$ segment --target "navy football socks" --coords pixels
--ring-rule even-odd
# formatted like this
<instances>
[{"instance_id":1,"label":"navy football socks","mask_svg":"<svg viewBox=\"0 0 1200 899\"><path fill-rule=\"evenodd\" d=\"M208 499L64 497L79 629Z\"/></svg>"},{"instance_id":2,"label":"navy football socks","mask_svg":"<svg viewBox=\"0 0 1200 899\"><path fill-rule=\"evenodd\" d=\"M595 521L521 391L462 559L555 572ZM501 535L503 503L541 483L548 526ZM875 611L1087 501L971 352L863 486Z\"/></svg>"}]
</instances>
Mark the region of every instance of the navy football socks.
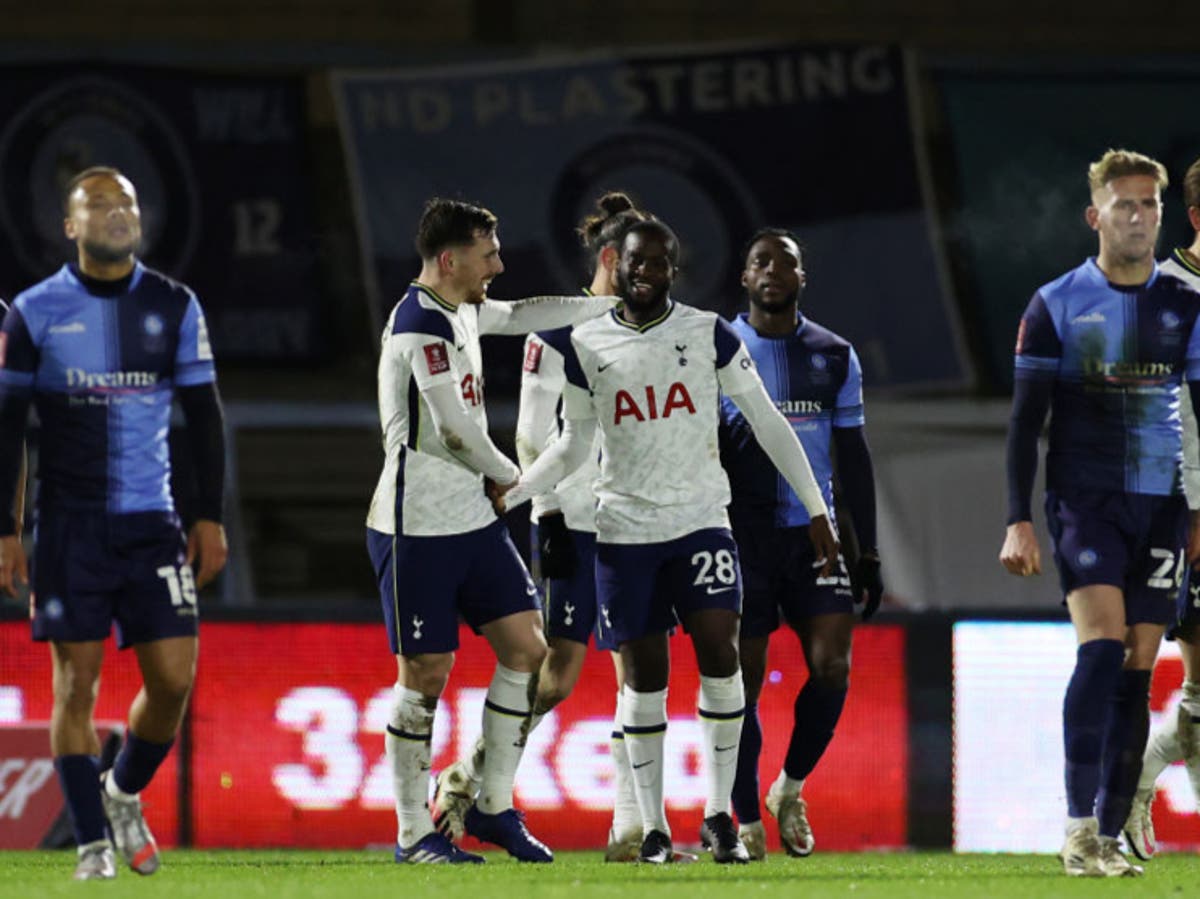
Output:
<instances>
[{"instance_id":1,"label":"navy football socks","mask_svg":"<svg viewBox=\"0 0 1200 899\"><path fill-rule=\"evenodd\" d=\"M761 820L758 769L763 742L763 736L756 703L746 703L738 753L737 769L731 796L732 806L739 824L746 824Z\"/></svg>"},{"instance_id":2,"label":"navy football socks","mask_svg":"<svg viewBox=\"0 0 1200 899\"><path fill-rule=\"evenodd\" d=\"M131 730L127 730L123 744L114 763L112 775L118 788L123 792L129 794L138 794L148 785L173 745L173 739L164 744L151 743L140 738Z\"/></svg>"},{"instance_id":3,"label":"navy football socks","mask_svg":"<svg viewBox=\"0 0 1200 899\"><path fill-rule=\"evenodd\" d=\"M1148 700L1151 672L1146 670L1123 670L1118 688L1109 705L1110 710L1104 731L1101 782L1096 804L1100 835L1112 837L1118 836L1129 814L1141 771L1144 752L1149 732L1149 715Z\"/></svg>"},{"instance_id":4,"label":"navy football socks","mask_svg":"<svg viewBox=\"0 0 1200 899\"><path fill-rule=\"evenodd\" d=\"M54 764L70 815L77 845L82 846L104 839L106 835L106 821L101 799L99 775L99 760L96 756L80 754L55 757Z\"/></svg>"},{"instance_id":5,"label":"navy football socks","mask_svg":"<svg viewBox=\"0 0 1200 899\"><path fill-rule=\"evenodd\" d=\"M1066 787L1068 814L1071 818L1085 818L1093 816L1099 787L1104 727L1121 674L1125 648L1121 641L1110 639L1097 639L1078 646L1076 665L1065 694L1063 709L1063 723Z\"/></svg>"},{"instance_id":6,"label":"navy football socks","mask_svg":"<svg viewBox=\"0 0 1200 899\"><path fill-rule=\"evenodd\" d=\"M847 694L846 688L831 687L811 675L794 702L794 726L783 768L788 777L798 780L804 780L813 770L833 738L834 730L842 712Z\"/></svg>"}]
</instances>

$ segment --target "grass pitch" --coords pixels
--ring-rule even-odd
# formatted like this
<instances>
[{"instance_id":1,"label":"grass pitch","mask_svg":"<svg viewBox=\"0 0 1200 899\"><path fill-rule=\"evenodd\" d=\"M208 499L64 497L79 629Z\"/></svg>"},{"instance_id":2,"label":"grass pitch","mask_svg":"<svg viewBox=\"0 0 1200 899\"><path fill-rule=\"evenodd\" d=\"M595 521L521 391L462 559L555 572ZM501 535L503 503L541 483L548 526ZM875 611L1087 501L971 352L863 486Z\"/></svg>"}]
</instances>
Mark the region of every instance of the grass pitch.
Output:
<instances>
[{"instance_id":1,"label":"grass pitch","mask_svg":"<svg viewBox=\"0 0 1200 899\"><path fill-rule=\"evenodd\" d=\"M817 854L807 859L793 859L775 851L765 862L746 866L718 866L703 855L698 863L661 867L604 863L597 852L560 853L552 865L521 865L501 853L488 853L486 866L399 866L384 852L220 851L165 851L163 867L153 877L140 877L124 867L114 882L72 883L74 852L0 852L0 898L27 899L100 895L165 899L375 899L524 899L652 896L656 899L747 899L754 896L853 897L989 899L1078 896L1167 897L1195 895L1200 878L1200 858L1190 855L1164 855L1147 864L1144 878L1106 880L1066 878L1053 856L1017 855L954 855L949 853Z\"/></svg>"}]
</instances>

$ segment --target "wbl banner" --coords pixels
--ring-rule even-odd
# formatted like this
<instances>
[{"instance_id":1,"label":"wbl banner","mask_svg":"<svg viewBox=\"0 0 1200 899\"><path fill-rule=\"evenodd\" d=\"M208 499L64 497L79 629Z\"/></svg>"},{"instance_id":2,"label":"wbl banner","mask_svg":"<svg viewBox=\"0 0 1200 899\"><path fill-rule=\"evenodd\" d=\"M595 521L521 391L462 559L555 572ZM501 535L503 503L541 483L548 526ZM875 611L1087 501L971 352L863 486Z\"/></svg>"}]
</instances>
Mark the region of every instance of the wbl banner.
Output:
<instances>
[{"instance_id":1,"label":"wbl banner","mask_svg":"<svg viewBox=\"0 0 1200 899\"><path fill-rule=\"evenodd\" d=\"M146 794L147 817L161 843L173 844L179 835L178 777L186 770L193 842L197 847L356 847L391 844L397 829L383 739L396 669L380 623L204 623L197 683L192 701L190 755L175 753ZM869 626L855 632L853 684L841 723L828 753L804 789L822 850L906 846L909 766L904 631L900 626ZM610 825L613 791L609 743L615 694L611 662L606 653L591 653L574 694L548 715L530 737L516 782L516 804L527 812L531 828L557 849L602 848ZM679 844L696 843L706 794L700 728L695 712L699 683L691 643L683 634L674 638L664 781L670 823ZM432 769L436 772L470 750L479 734L483 700L496 663L485 642L464 627L455 669L435 719ZM48 717L50 705L49 649L30 642L28 622L0 622L0 719L16 725ZM794 698L806 675L797 640L782 633L774 646L759 707L765 736L761 772L764 790L781 766L790 733ZM30 749L26 741L9 750L0 727L0 826L7 815L37 811L22 799L33 776L11 756L49 756L47 740ZM109 644L98 715L120 721L136 691L136 659ZM37 775L52 792L58 785L43 763ZM766 817L772 846L778 847L773 818Z\"/></svg>"},{"instance_id":2,"label":"wbl banner","mask_svg":"<svg viewBox=\"0 0 1200 899\"><path fill-rule=\"evenodd\" d=\"M914 149L904 57L898 48L873 46L785 46L731 51L598 56L561 62L495 63L439 69L337 73L333 79L358 208L368 278L379 323L420 266L411 242L423 202L435 194L477 201L497 212L506 271L492 287L499 298L571 290L590 280L573 228L604 190L624 189L678 231L685 256L674 294L682 301L729 315L742 308L742 245L754 230L765 225L793 228L805 243L809 287L802 304L811 317L851 339L860 350L869 385L962 384L967 377L954 320L943 291Z\"/></svg>"},{"instance_id":3,"label":"wbl banner","mask_svg":"<svg viewBox=\"0 0 1200 899\"><path fill-rule=\"evenodd\" d=\"M93 165L113 165L129 175L140 195L146 262L194 288L205 307L214 352L221 358L304 359L320 351L315 341L320 307L314 276L309 180L304 173L303 92L298 79L206 75L179 70L117 67L46 67L4 67L0 88L0 295L10 297L75 258L75 247L63 236L62 188L76 172Z\"/></svg>"}]
</instances>

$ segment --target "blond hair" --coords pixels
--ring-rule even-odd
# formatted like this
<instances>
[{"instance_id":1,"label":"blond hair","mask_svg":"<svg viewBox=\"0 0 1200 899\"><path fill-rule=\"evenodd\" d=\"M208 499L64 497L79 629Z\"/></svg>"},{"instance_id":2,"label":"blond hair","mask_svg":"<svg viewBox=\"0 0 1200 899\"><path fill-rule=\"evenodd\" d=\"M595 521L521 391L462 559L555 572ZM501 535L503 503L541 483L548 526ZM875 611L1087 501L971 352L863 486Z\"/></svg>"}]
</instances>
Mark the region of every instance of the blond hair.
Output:
<instances>
[{"instance_id":1,"label":"blond hair","mask_svg":"<svg viewBox=\"0 0 1200 899\"><path fill-rule=\"evenodd\" d=\"M1094 192L1104 187L1117 178L1133 175L1146 175L1155 179L1160 190L1168 185L1168 174L1164 165L1149 156L1133 151L1121 149L1109 149L1099 160L1091 164L1088 169L1088 181L1090 190Z\"/></svg>"}]
</instances>

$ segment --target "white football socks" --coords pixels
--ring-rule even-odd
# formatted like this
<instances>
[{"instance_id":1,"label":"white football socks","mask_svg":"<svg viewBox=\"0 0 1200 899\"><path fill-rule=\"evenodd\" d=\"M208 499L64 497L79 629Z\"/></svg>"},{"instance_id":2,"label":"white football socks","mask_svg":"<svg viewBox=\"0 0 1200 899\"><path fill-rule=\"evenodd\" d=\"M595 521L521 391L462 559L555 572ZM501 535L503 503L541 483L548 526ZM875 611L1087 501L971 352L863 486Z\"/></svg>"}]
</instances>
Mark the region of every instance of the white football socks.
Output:
<instances>
[{"instance_id":1,"label":"white football socks","mask_svg":"<svg viewBox=\"0 0 1200 899\"><path fill-rule=\"evenodd\" d=\"M397 843L407 849L435 829L426 802L429 792L432 728L437 698L428 698L418 692L398 684L394 687L392 707L385 737L386 755L390 764L398 825Z\"/></svg>"},{"instance_id":2,"label":"white football socks","mask_svg":"<svg viewBox=\"0 0 1200 899\"><path fill-rule=\"evenodd\" d=\"M738 753L745 707L743 682L740 672L735 672L732 676L719 678L700 676L700 693L698 711L708 769L707 774L708 787L704 814L706 818L719 813L729 811L730 797L736 774Z\"/></svg>"},{"instance_id":3,"label":"white football socks","mask_svg":"<svg viewBox=\"0 0 1200 899\"><path fill-rule=\"evenodd\" d=\"M630 764L623 728L623 703L622 692L618 690L612 737L610 746L614 767L614 808L612 826L613 837L618 838L635 829L642 830L642 820L635 793Z\"/></svg>"},{"instance_id":4,"label":"white football socks","mask_svg":"<svg viewBox=\"0 0 1200 899\"><path fill-rule=\"evenodd\" d=\"M635 793L645 834L655 829L669 836L670 832L666 819L663 797L663 765L665 734L667 726L666 702L668 690L640 693L625 685L622 707L622 723Z\"/></svg>"},{"instance_id":5,"label":"white football socks","mask_svg":"<svg viewBox=\"0 0 1200 899\"><path fill-rule=\"evenodd\" d=\"M523 753L530 720L530 687L534 674L512 670L498 663L487 693L483 714L483 738L485 746L485 756L477 805L480 811L486 814L497 814L513 807L513 787L517 768Z\"/></svg>"}]
</instances>

